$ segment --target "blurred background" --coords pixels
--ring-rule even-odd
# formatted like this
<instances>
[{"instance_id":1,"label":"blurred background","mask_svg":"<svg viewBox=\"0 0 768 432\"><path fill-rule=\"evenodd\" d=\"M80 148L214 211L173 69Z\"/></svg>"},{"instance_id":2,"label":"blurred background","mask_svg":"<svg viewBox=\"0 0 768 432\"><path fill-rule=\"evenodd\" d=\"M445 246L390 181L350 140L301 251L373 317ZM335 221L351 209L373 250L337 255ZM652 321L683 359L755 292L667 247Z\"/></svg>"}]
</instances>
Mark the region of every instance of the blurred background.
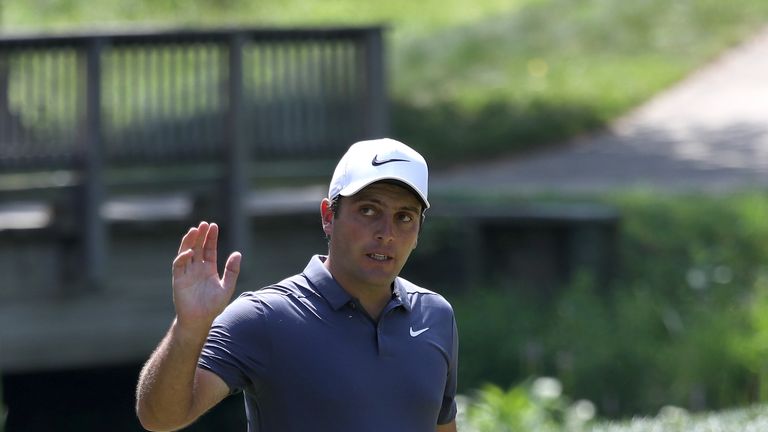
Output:
<instances>
[{"instance_id":1,"label":"blurred background","mask_svg":"<svg viewBox=\"0 0 768 432\"><path fill-rule=\"evenodd\" d=\"M461 431L552 430L689 430L696 421L742 430L768 417L768 285L768 73L768 4L762 0L641 0L487 0L465 1L237 0L0 0L0 426L7 431L141 431L133 411L135 383L141 366L173 320L169 269L181 235L200 219L217 220L222 227L223 252L243 250L245 267L238 289L253 290L301 270L312 254L326 252L317 209L336 161L354 140L393 136L420 150L430 163L432 209L404 277L444 294L455 307L460 329ZM244 431L243 401L236 395L221 404L188 430Z\"/></svg>"}]
</instances>

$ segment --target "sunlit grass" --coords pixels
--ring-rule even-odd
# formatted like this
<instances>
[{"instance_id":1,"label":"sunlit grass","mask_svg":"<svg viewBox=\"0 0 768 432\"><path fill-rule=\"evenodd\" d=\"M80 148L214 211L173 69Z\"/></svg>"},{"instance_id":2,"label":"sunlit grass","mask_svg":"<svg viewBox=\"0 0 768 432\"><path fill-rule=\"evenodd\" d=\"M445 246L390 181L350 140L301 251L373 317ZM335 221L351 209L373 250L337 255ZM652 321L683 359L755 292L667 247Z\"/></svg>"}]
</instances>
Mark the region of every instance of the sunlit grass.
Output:
<instances>
[{"instance_id":1,"label":"sunlit grass","mask_svg":"<svg viewBox=\"0 0 768 432\"><path fill-rule=\"evenodd\" d=\"M615 0L551 0L527 5L513 12L438 31L395 48L393 74L398 74L393 87L397 104L396 125L411 140L430 149L437 147L430 156L441 158L489 157L501 153L511 153L540 145L559 141L606 124L682 78L729 47L742 40L768 21L768 3L746 0L729 3L727 8L711 0L669 2L658 0L627 2Z\"/></svg>"},{"instance_id":2,"label":"sunlit grass","mask_svg":"<svg viewBox=\"0 0 768 432\"><path fill-rule=\"evenodd\" d=\"M386 25L389 88L392 99L393 134L419 148L430 160L447 162L507 154L557 142L600 127L663 90L768 23L768 3L763 0L734 0L727 3L715 0L652 0L636 1L614 0L427 0L423 1L287 0L107 0L96 2L81 0L3 0L0 28L5 31L55 31L97 28L133 29L154 26L168 27L277 26Z\"/></svg>"},{"instance_id":3,"label":"sunlit grass","mask_svg":"<svg viewBox=\"0 0 768 432\"><path fill-rule=\"evenodd\" d=\"M137 24L183 26L258 25L264 26L387 24L397 34L427 34L442 28L470 23L502 13L506 13L542 0L479 0L471 2L460 0L426 0L417 2L406 0L379 1L327 0L320 1L310 0L187 0L183 1L121 0L106 0L95 2L80 0L4 0L2 27L7 30L22 30L122 27L128 27Z\"/></svg>"}]
</instances>

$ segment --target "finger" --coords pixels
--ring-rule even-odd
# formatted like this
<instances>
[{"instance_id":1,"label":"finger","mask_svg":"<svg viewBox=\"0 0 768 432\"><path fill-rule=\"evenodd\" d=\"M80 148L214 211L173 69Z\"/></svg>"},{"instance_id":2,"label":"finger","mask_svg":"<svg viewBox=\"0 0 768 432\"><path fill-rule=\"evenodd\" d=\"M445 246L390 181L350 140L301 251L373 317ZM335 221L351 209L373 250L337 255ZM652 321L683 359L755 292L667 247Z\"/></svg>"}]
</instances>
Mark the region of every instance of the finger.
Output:
<instances>
[{"instance_id":1,"label":"finger","mask_svg":"<svg viewBox=\"0 0 768 432\"><path fill-rule=\"evenodd\" d=\"M216 264L217 260L217 243L219 230L217 224L211 223L203 247L203 260L210 263Z\"/></svg>"},{"instance_id":2,"label":"finger","mask_svg":"<svg viewBox=\"0 0 768 432\"><path fill-rule=\"evenodd\" d=\"M193 261L201 260L205 258L203 258L203 245L208 232L210 227L208 223L204 221L201 221L197 229L198 235L195 239L192 249L195 251L195 255L193 257Z\"/></svg>"},{"instance_id":3,"label":"finger","mask_svg":"<svg viewBox=\"0 0 768 432\"><path fill-rule=\"evenodd\" d=\"M233 291L237 281L240 271L240 267L242 256L240 252L233 252L228 258L225 267L224 274L222 280L222 285L225 289L229 291Z\"/></svg>"},{"instance_id":4,"label":"finger","mask_svg":"<svg viewBox=\"0 0 768 432\"><path fill-rule=\"evenodd\" d=\"M191 249L187 249L179 254L173 261L172 269L172 273L173 277L178 277L182 275L186 272L186 268L189 263L194 255L194 251Z\"/></svg>"},{"instance_id":5,"label":"finger","mask_svg":"<svg viewBox=\"0 0 768 432\"><path fill-rule=\"evenodd\" d=\"M181 254L184 251L191 248L196 238L197 232L197 227L191 227L183 237L180 244L177 254Z\"/></svg>"}]
</instances>

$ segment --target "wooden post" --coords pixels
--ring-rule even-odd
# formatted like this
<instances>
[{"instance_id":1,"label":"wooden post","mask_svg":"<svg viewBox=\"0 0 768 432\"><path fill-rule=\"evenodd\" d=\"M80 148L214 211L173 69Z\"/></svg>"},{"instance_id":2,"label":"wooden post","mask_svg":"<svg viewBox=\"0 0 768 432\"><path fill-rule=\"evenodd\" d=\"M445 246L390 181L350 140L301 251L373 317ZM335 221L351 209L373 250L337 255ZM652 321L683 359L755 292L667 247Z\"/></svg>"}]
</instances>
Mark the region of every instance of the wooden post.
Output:
<instances>
[{"instance_id":1,"label":"wooden post","mask_svg":"<svg viewBox=\"0 0 768 432\"><path fill-rule=\"evenodd\" d=\"M249 157L247 145L245 138L243 124L245 120L243 97L243 51L245 43L243 35L235 32L230 39L229 45L228 68L228 105L224 159L223 185L221 194L222 200L216 200L222 203L223 220L222 229L222 243L220 247L220 258L225 258L230 252L237 250L244 253L249 241L248 221L244 206L244 200L248 190L246 170L248 165Z\"/></svg>"},{"instance_id":2,"label":"wooden post","mask_svg":"<svg viewBox=\"0 0 768 432\"><path fill-rule=\"evenodd\" d=\"M0 136L0 138L10 139L10 134L6 131L10 128L11 118L10 104L8 91L9 85L9 62L8 58L12 52L8 49L0 52L0 127L1 125L0 131L5 129L7 136ZM2 0L0 0L0 28L2 28L2 19L3 15L2 4Z\"/></svg>"},{"instance_id":3,"label":"wooden post","mask_svg":"<svg viewBox=\"0 0 768 432\"><path fill-rule=\"evenodd\" d=\"M9 84L9 70L7 57L5 57L11 53L7 51L0 52L0 133L0 139L6 139L10 140L11 134L10 129L12 115L11 114L8 90Z\"/></svg>"},{"instance_id":4,"label":"wooden post","mask_svg":"<svg viewBox=\"0 0 768 432\"><path fill-rule=\"evenodd\" d=\"M365 104L365 131L366 137L371 138L386 137L389 133L389 114L384 57L385 53L381 28L369 29L366 33L364 50L365 60L364 70L366 99Z\"/></svg>"},{"instance_id":5,"label":"wooden post","mask_svg":"<svg viewBox=\"0 0 768 432\"><path fill-rule=\"evenodd\" d=\"M81 209L83 229L83 248L85 271L84 276L87 289L100 289L105 282L106 266L108 249L106 243L106 227L101 211L105 198L104 161L105 157L102 138L101 109L101 57L104 41L100 38L95 38L90 40L86 47L85 84L86 95L85 106L84 169L84 181L82 186Z\"/></svg>"}]
</instances>

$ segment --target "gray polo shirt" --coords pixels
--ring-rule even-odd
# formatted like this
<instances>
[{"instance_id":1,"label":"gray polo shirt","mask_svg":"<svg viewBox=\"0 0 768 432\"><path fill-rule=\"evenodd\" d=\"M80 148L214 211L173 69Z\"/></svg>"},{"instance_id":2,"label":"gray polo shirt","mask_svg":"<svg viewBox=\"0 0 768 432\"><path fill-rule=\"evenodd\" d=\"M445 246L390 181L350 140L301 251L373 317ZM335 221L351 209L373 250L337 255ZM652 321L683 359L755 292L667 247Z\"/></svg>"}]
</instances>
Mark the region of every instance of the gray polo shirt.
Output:
<instances>
[{"instance_id":1,"label":"gray polo shirt","mask_svg":"<svg viewBox=\"0 0 768 432\"><path fill-rule=\"evenodd\" d=\"M325 256L314 256L302 273L255 292L246 292L229 305L213 324L198 365L215 373L228 384L232 392L244 391L249 432L394 432L434 432L436 425L450 422L456 415L457 333L452 307L442 296L399 278L395 281L392 298L382 312L378 322L374 322L357 301L338 285L323 264Z\"/></svg>"}]
</instances>

